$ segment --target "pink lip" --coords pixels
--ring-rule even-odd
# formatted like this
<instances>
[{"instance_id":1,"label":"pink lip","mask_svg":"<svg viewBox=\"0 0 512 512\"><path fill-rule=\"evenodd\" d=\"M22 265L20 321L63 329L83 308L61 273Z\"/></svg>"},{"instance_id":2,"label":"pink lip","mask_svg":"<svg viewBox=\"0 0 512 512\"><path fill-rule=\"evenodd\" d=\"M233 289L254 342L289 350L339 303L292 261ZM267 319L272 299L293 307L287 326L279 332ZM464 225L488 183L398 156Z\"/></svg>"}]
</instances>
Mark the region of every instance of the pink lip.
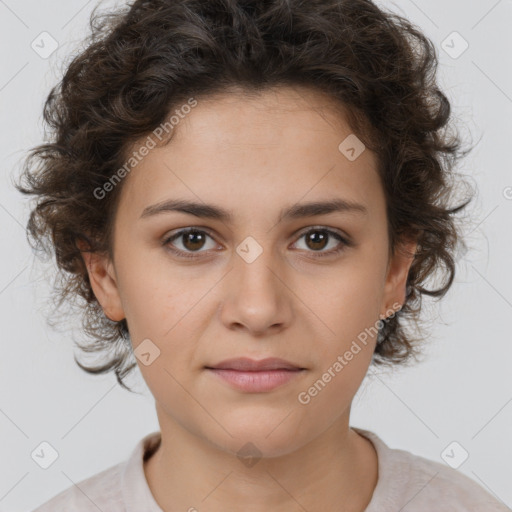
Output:
<instances>
[{"instance_id":1,"label":"pink lip","mask_svg":"<svg viewBox=\"0 0 512 512\"><path fill-rule=\"evenodd\" d=\"M247 358L238 358L224 361L212 367L206 367L209 371L223 379L238 390L249 392L267 392L285 384L302 373L305 369L297 366L294 364L279 358L269 358L258 361Z\"/></svg>"},{"instance_id":2,"label":"pink lip","mask_svg":"<svg viewBox=\"0 0 512 512\"><path fill-rule=\"evenodd\" d=\"M301 367L283 359L277 358L268 358L260 360L255 360L245 357L240 358L235 358L226 360L211 366L207 366L207 368L220 369L226 369L242 371L253 371L276 370L295 370L302 369Z\"/></svg>"},{"instance_id":3,"label":"pink lip","mask_svg":"<svg viewBox=\"0 0 512 512\"><path fill-rule=\"evenodd\" d=\"M217 375L239 390L249 392L265 392L270 391L288 382L304 371L300 369L290 370L247 371L242 371L226 369L207 369L211 372Z\"/></svg>"}]
</instances>

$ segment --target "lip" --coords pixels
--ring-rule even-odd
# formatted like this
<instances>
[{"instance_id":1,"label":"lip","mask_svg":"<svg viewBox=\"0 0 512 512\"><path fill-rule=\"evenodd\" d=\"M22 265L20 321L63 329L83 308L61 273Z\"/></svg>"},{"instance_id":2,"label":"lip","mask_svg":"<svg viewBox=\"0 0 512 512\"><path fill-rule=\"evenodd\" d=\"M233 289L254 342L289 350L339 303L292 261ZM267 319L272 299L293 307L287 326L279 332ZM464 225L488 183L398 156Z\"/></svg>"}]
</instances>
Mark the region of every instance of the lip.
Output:
<instances>
[{"instance_id":1,"label":"lip","mask_svg":"<svg viewBox=\"0 0 512 512\"><path fill-rule=\"evenodd\" d=\"M226 360L212 367L204 367L211 373L224 381L237 390L252 393L268 392L282 386L303 374L306 369L279 358L269 358L257 361L247 358L238 358Z\"/></svg>"},{"instance_id":2,"label":"lip","mask_svg":"<svg viewBox=\"0 0 512 512\"><path fill-rule=\"evenodd\" d=\"M225 360L217 364L205 367L209 369L238 370L236 371L252 372L274 370L297 370L304 369L295 364L280 358L268 358L260 360L255 360L246 357L236 358Z\"/></svg>"}]
</instances>

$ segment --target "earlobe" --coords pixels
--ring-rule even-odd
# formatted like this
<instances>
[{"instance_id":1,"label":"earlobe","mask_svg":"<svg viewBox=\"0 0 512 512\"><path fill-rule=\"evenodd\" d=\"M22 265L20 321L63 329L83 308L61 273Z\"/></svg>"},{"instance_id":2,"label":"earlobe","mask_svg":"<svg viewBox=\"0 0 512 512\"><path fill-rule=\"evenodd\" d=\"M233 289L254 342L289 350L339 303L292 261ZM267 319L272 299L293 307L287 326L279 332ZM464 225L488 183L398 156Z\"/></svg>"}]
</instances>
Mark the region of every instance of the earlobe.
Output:
<instances>
[{"instance_id":1,"label":"earlobe","mask_svg":"<svg viewBox=\"0 0 512 512\"><path fill-rule=\"evenodd\" d=\"M111 321L119 321L125 318L124 312L121 304L120 295L113 265L107 255L103 255L98 253L81 251L81 253L88 272L90 283L95 296L102 307L105 314Z\"/></svg>"}]
</instances>

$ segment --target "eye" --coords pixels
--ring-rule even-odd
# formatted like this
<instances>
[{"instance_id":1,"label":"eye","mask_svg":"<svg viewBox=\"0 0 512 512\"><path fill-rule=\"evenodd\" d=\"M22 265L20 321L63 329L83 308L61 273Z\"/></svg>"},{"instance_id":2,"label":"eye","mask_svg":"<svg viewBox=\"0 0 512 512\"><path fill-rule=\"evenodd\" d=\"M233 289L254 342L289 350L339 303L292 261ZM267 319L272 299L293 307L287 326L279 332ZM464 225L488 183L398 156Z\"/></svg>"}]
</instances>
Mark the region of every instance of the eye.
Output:
<instances>
[{"instance_id":1,"label":"eye","mask_svg":"<svg viewBox=\"0 0 512 512\"><path fill-rule=\"evenodd\" d=\"M345 247L349 247L352 245L350 241L335 231L322 227L315 227L310 229L300 236L299 240L305 239L306 250L310 252L319 253L314 257L321 257L328 256L339 253L345 249ZM329 242L333 242L334 249L323 251L322 250L329 246Z\"/></svg>"},{"instance_id":2,"label":"eye","mask_svg":"<svg viewBox=\"0 0 512 512\"><path fill-rule=\"evenodd\" d=\"M201 257L201 253L215 248L215 242L209 248L206 243L208 238L214 242L213 237L206 231L196 228L186 228L178 231L170 236L166 237L162 243L170 251L179 257L192 259ZM307 252L317 253L313 257L320 257L331 256L339 253L347 247L351 247L352 243L346 238L342 236L337 232L321 226L311 228L301 234L299 240L304 238ZM334 245L333 249L326 251L323 250L333 241L338 241Z\"/></svg>"},{"instance_id":3,"label":"eye","mask_svg":"<svg viewBox=\"0 0 512 512\"><path fill-rule=\"evenodd\" d=\"M163 245L168 247L170 251L176 254L180 257L189 258L194 258L199 257L189 253L206 252L198 249L204 248L206 239L208 238L213 239L207 232L196 228L186 228L188 229L183 229L168 237L163 241ZM178 240L179 244L173 244L174 240ZM182 244L183 249L175 247Z\"/></svg>"}]
</instances>

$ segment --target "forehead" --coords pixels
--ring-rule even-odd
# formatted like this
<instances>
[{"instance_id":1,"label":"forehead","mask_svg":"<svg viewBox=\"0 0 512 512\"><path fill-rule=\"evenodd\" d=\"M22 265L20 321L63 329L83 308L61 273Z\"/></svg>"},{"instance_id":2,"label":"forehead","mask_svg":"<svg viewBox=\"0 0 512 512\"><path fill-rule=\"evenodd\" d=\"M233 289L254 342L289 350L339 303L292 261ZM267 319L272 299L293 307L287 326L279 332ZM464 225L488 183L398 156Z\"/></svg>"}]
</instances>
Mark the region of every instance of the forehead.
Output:
<instances>
[{"instance_id":1,"label":"forehead","mask_svg":"<svg viewBox=\"0 0 512 512\"><path fill-rule=\"evenodd\" d=\"M324 94L304 88L279 88L248 96L242 92L220 94L203 99L197 98L197 105L182 114L173 129L173 139L166 145L159 145L147 153L125 179L120 207L127 209L133 220L149 205L171 198L186 198L201 202L223 204L230 210L245 215L251 215L265 207L265 212L273 216L287 205L299 202L340 198L367 204L382 201L376 155L366 148L355 160L350 160L340 148L340 144L355 137L340 107ZM137 151L137 144L130 150Z\"/></svg>"}]
</instances>

